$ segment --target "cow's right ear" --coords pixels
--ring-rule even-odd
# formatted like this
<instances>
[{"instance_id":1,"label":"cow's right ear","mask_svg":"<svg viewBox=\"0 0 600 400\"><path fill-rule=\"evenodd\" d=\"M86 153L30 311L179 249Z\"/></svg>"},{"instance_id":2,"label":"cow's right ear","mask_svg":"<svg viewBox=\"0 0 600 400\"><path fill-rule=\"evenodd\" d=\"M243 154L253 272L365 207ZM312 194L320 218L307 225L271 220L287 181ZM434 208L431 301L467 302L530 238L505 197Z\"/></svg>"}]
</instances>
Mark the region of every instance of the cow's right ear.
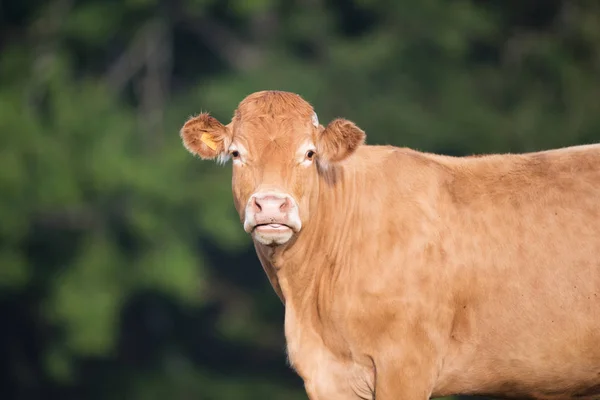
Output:
<instances>
[{"instance_id":1,"label":"cow's right ear","mask_svg":"<svg viewBox=\"0 0 600 400\"><path fill-rule=\"evenodd\" d=\"M197 116L189 119L180 130L180 134L185 148L193 154L197 154L203 159L213 159L218 158L223 160L227 158L227 150L231 142L231 133L229 128L207 113L202 113Z\"/></svg>"}]
</instances>

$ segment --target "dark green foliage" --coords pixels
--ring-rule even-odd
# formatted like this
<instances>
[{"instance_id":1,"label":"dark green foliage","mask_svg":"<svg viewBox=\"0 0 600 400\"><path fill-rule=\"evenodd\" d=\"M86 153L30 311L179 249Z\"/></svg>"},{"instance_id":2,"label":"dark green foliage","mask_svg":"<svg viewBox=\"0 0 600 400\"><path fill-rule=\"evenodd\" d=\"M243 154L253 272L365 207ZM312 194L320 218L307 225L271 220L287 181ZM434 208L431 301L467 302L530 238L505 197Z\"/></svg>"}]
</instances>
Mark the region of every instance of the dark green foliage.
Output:
<instances>
[{"instance_id":1,"label":"dark green foliage","mask_svg":"<svg viewBox=\"0 0 600 400\"><path fill-rule=\"evenodd\" d=\"M274 89L298 92L315 106L323 123L339 115L351 119L367 132L367 143L386 143L455 155L490 152L518 152L600 141L600 4L593 1L421 1L129 0L125 1L77 0L30 1L6 0L0 3L0 305L3 327L0 331L0 399L303 399L302 383L286 365L283 336L283 308L265 277L231 202L229 168L194 159L182 146L177 132L188 116L206 110L227 123L238 101L255 90Z\"/></svg>"}]
</instances>

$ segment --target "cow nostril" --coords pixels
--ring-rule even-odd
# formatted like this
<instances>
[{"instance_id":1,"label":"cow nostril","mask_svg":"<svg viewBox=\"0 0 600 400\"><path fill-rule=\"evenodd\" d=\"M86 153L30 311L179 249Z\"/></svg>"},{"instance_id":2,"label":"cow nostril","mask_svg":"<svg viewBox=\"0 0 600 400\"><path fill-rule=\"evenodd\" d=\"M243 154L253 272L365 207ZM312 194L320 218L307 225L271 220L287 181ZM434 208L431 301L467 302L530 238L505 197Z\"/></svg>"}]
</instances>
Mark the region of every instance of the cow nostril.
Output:
<instances>
[{"instance_id":1,"label":"cow nostril","mask_svg":"<svg viewBox=\"0 0 600 400\"><path fill-rule=\"evenodd\" d=\"M255 212L257 212L257 213L262 211L262 208L259 202L256 197L254 197L252 202L252 206L253 206Z\"/></svg>"},{"instance_id":2,"label":"cow nostril","mask_svg":"<svg viewBox=\"0 0 600 400\"><path fill-rule=\"evenodd\" d=\"M288 211L289 207L289 199L286 197L283 201L281 205L280 206L280 211L284 212Z\"/></svg>"},{"instance_id":3,"label":"cow nostril","mask_svg":"<svg viewBox=\"0 0 600 400\"><path fill-rule=\"evenodd\" d=\"M257 214L267 213L265 214L276 213L287 213L291 209L292 205L292 200L285 196L278 196L269 195L261 197L256 196L251 199L250 205L249 205L253 213Z\"/></svg>"}]
</instances>

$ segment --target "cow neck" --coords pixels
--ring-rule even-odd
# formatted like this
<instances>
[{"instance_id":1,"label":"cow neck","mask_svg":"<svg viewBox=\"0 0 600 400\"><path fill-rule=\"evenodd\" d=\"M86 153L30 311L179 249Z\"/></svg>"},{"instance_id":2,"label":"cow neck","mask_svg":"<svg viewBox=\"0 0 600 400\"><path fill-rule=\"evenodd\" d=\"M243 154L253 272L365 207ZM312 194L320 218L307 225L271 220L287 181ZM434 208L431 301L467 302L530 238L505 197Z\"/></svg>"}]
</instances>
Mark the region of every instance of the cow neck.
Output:
<instances>
[{"instance_id":1,"label":"cow neck","mask_svg":"<svg viewBox=\"0 0 600 400\"><path fill-rule=\"evenodd\" d=\"M351 231L351 224L356 215L356 197L351 195L356 192L356 174L347 168L339 167L322 172L312 202L310 219L301 232L288 246L269 249L269 259L284 298L284 304L291 300L296 304L303 303L314 296L325 281L328 288L332 287L344 268L345 244Z\"/></svg>"}]
</instances>

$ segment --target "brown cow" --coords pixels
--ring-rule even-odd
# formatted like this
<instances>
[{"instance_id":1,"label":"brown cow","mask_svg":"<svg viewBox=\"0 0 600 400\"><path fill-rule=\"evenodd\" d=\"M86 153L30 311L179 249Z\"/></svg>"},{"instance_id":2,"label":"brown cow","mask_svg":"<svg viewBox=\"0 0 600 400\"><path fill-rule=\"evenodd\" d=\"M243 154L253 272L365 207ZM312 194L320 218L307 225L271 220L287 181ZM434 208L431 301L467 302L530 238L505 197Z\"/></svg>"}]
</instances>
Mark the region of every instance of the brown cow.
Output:
<instances>
[{"instance_id":1,"label":"brown cow","mask_svg":"<svg viewBox=\"0 0 600 400\"><path fill-rule=\"evenodd\" d=\"M310 399L329 400L341 399L418 400L457 393L547 399L591 399L600 397L600 145L581 146L518 155L512 154L460 158L430 154L389 146L366 146L364 132L348 120L336 119L323 128L310 105L296 94L272 91L251 94L240 103L230 124L224 125L205 113L187 121L180 132L186 149L204 159L233 159L233 201L246 231L251 234L259 258L273 287L285 305L285 332L290 363L304 381Z\"/></svg>"}]
</instances>

